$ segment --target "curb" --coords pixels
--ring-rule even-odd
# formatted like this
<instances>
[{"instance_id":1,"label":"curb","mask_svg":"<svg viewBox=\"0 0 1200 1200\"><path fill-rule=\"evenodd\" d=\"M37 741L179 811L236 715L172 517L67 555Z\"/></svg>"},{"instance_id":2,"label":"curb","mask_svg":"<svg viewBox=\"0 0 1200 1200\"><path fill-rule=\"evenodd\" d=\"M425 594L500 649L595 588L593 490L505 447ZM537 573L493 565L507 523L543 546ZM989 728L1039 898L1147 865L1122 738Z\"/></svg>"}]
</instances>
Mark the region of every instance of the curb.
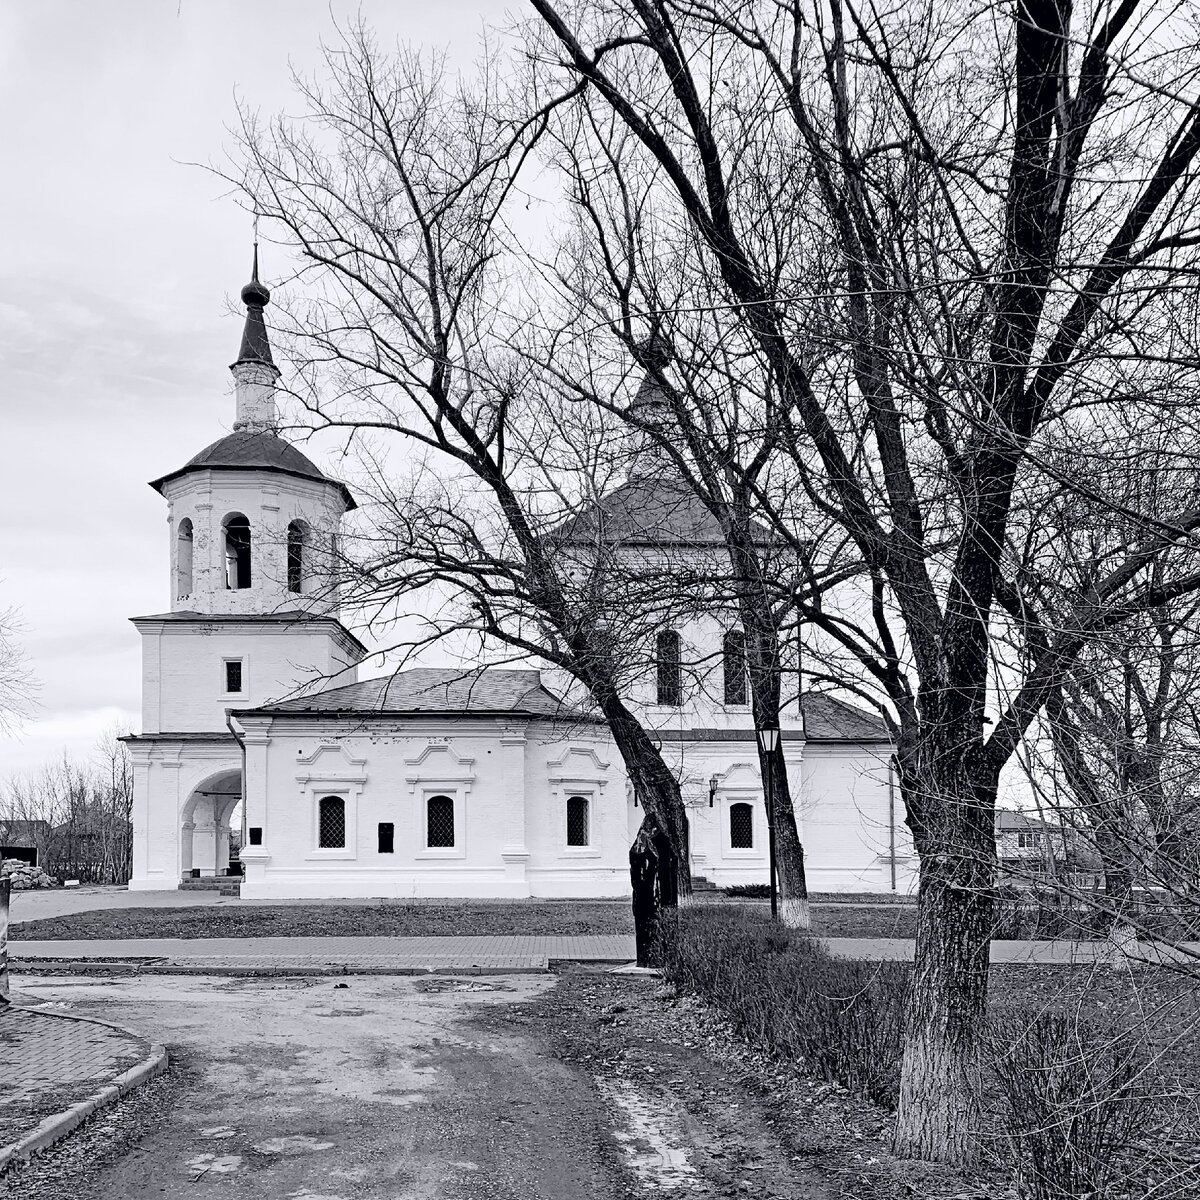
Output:
<instances>
[{"instance_id":1,"label":"curb","mask_svg":"<svg viewBox=\"0 0 1200 1200\"><path fill-rule=\"evenodd\" d=\"M29 1134L14 1143L0 1148L0 1176L13 1162L26 1161L34 1155L66 1137L93 1114L165 1070L168 1064L168 1055L165 1046L151 1043L148 1056L102 1087L90 1097L57 1114L47 1117ZM42 1016L99 1025L144 1041L141 1035L124 1027L93 1018L32 1008L27 1009Z\"/></svg>"}]
</instances>

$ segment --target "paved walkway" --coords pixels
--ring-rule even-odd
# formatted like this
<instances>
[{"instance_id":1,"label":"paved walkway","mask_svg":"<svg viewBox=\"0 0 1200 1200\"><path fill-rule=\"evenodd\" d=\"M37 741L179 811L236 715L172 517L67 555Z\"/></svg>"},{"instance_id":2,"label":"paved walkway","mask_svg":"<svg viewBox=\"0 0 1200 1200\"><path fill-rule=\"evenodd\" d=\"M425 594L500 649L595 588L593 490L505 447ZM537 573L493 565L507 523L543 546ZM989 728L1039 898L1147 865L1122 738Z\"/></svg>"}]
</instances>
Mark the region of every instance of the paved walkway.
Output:
<instances>
[{"instance_id":1,"label":"paved walkway","mask_svg":"<svg viewBox=\"0 0 1200 1200\"><path fill-rule=\"evenodd\" d=\"M487 937L327 937L10 941L10 955L16 968L42 960L114 962L137 959L160 968L218 968L315 969L339 967L381 971L480 969L545 970L551 960L626 962L636 958L632 935L540 936L511 936Z\"/></svg>"},{"instance_id":2,"label":"paved walkway","mask_svg":"<svg viewBox=\"0 0 1200 1200\"><path fill-rule=\"evenodd\" d=\"M165 1066L165 1052L134 1033L93 1020L13 1005L0 1006L0 1172L12 1158L23 1157L57 1140L93 1111Z\"/></svg>"},{"instance_id":3,"label":"paved walkway","mask_svg":"<svg viewBox=\"0 0 1200 1200\"><path fill-rule=\"evenodd\" d=\"M248 969L303 970L337 969L403 973L430 970L545 970L553 960L624 963L636 958L633 935L513 936L335 937L10 941L10 954L16 969L42 961L139 962L154 970ZM991 947L992 963L1066 964L1110 961L1114 949L1105 941L994 941ZM911 961L915 943L910 939L862 938L827 938L823 942L835 955L865 961ZM1200 958L1200 943L1188 943L1174 958ZM1142 946L1142 953L1152 957L1154 948Z\"/></svg>"}]
</instances>

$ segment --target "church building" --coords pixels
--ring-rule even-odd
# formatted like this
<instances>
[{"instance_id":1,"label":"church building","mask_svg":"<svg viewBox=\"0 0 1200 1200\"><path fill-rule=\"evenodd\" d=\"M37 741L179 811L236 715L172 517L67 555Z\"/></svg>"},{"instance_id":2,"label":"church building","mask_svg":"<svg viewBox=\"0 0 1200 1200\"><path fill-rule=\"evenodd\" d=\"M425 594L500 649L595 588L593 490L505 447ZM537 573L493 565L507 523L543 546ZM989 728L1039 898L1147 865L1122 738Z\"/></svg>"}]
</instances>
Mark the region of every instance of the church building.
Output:
<instances>
[{"instance_id":1,"label":"church building","mask_svg":"<svg viewBox=\"0 0 1200 1200\"><path fill-rule=\"evenodd\" d=\"M170 555L170 610L133 619L143 645L142 731L127 739L135 771L133 890L174 889L184 881L230 875L233 857L244 897L624 897L630 893L628 849L643 816L604 722L564 702L549 673L505 668L417 668L370 680L358 676L368 650L341 620L337 594L327 586L342 518L356 506L347 485L329 477L278 431L275 368L264 318L270 292L258 280L257 253L252 280L241 292L247 315L234 375L236 413L232 431L151 484L167 502ZM631 702L677 772L688 808L693 874L718 886L767 882L767 826L739 632L715 614L658 633L655 668ZM780 725L811 891L909 891L917 867L891 775L888 733L877 717L833 698L815 695L790 706ZM627 553L713 554L712 519L667 472L641 474L601 501L598 519L624 534ZM681 663L712 663L698 682L682 680Z\"/></svg>"}]
</instances>

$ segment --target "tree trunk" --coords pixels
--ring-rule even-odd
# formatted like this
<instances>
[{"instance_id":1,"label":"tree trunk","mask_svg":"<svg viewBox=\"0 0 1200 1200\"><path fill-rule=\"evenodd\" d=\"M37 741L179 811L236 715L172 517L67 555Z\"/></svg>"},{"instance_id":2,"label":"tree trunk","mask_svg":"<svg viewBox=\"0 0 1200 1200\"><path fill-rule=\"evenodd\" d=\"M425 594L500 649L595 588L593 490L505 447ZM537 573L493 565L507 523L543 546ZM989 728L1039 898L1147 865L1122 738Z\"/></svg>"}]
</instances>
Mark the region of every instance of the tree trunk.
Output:
<instances>
[{"instance_id":1,"label":"tree trunk","mask_svg":"<svg viewBox=\"0 0 1200 1200\"><path fill-rule=\"evenodd\" d=\"M812 928L806 882L804 852L798 833L787 775L782 739L774 752L760 758L762 769L771 773L776 843L779 896L779 915L782 922L789 927L805 930Z\"/></svg>"},{"instance_id":2,"label":"tree trunk","mask_svg":"<svg viewBox=\"0 0 1200 1200\"><path fill-rule=\"evenodd\" d=\"M899 1103L893 1147L896 1155L964 1166L974 1162L981 1123L981 1048L985 1023L995 869L994 788L971 787L965 770L924 806L920 792L902 778L902 790L920 857L916 954L906 1002L905 1038ZM934 828L921 824L925 814Z\"/></svg>"},{"instance_id":3,"label":"tree trunk","mask_svg":"<svg viewBox=\"0 0 1200 1200\"><path fill-rule=\"evenodd\" d=\"M674 907L677 902L675 887L677 874L669 841L652 815L647 813L629 852L637 963L641 968L656 965L658 913L661 906Z\"/></svg>"}]
</instances>

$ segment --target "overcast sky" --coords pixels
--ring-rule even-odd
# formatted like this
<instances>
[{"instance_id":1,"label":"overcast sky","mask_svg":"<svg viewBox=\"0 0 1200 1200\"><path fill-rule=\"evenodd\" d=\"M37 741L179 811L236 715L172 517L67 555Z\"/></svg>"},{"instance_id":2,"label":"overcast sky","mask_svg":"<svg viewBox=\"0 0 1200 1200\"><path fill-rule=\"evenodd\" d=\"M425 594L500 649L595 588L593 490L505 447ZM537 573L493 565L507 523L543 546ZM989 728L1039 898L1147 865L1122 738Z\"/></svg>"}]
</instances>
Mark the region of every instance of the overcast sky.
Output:
<instances>
[{"instance_id":1,"label":"overcast sky","mask_svg":"<svg viewBox=\"0 0 1200 1200\"><path fill-rule=\"evenodd\" d=\"M0 226L6 233L0 260L0 608L17 607L25 624L24 643L41 690L39 712L17 740L0 738L0 781L64 751L87 755L107 725L139 726L140 646L129 616L169 609L165 503L145 482L175 468L229 429L234 414L229 372L241 330L230 304L248 276L251 232L242 212L211 174L188 163L220 162L229 147L236 95L265 112L293 109L290 69L316 66L321 39L335 40L334 23L360 11L387 43L397 39L447 48L453 61L470 62L485 22L502 21L514 0L253 0L0 0L0 118L5 184L0 191ZM320 444L305 449L321 463Z\"/></svg>"}]
</instances>

